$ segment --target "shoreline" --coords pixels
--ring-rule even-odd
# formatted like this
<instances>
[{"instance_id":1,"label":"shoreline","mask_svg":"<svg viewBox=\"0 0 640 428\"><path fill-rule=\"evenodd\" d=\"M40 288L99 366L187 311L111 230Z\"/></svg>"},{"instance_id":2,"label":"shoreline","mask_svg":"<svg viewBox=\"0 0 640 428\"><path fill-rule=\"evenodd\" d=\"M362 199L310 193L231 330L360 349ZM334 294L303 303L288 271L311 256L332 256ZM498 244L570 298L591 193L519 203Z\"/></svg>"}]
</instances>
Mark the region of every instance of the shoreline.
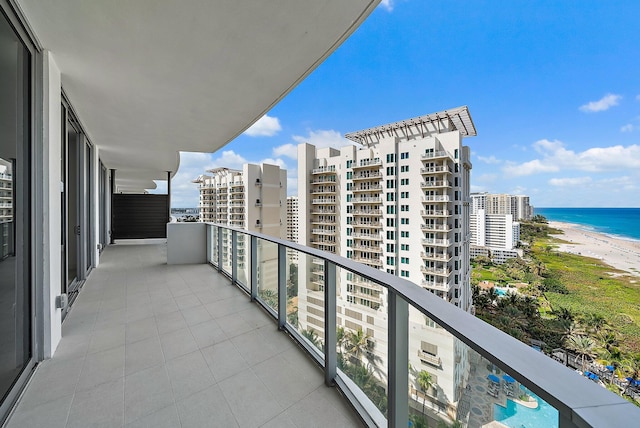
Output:
<instances>
[{"instance_id":1,"label":"shoreline","mask_svg":"<svg viewBox=\"0 0 640 428\"><path fill-rule=\"evenodd\" d=\"M633 276L640 277L640 241L630 240L615 237L602 233L586 230L579 225L565 222L549 221L549 227L562 230L564 234L552 236L569 242L567 243L558 244L558 251L599 259L606 264L616 269L624 271Z\"/></svg>"}]
</instances>

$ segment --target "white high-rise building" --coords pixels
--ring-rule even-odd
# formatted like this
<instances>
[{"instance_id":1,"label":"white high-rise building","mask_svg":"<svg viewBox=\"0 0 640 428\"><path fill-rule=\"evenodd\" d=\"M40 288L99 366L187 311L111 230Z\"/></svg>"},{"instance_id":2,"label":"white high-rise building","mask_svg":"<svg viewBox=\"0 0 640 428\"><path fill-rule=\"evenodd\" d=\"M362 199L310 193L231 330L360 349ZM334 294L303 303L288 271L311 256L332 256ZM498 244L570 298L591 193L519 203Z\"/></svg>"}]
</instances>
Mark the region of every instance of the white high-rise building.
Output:
<instances>
[{"instance_id":1,"label":"white high-rise building","mask_svg":"<svg viewBox=\"0 0 640 428\"><path fill-rule=\"evenodd\" d=\"M288 196L286 202L287 200L287 208L286 212L287 220L287 240L298 243L299 217L299 204L297 196ZM294 262L298 262L298 256L297 252L288 249L290 260Z\"/></svg>"},{"instance_id":2,"label":"white high-rise building","mask_svg":"<svg viewBox=\"0 0 640 428\"><path fill-rule=\"evenodd\" d=\"M512 215L513 221L530 220L533 215L533 208L530 204L530 200L529 196L524 195L492 194L485 192L481 193L473 193L470 195L471 199L471 212L472 214L481 209L485 210L486 214L508 214Z\"/></svg>"},{"instance_id":3,"label":"white high-rise building","mask_svg":"<svg viewBox=\"0 0 640 428\"><path fill-rule=\"evenodd\" d=\"M13 230L13 192L12 163L0 158L0 261L13 252L12 236Z\"/></svg>"},{"instance_id":4,"label":"white high-rise building","mask_svg":"<svg viewBox=\"0 0 640 428\"><path fill-rule=\"evenodd\" d=\"M298 145L298 171L300 211L310 214L300 219L299 243L336 253L407 279L466 311L471 310L469 251L469 178L471 166L469 148L462 145L463 137L477 135L467 107L454 109L347 134L347 138L359 144L338 149L328 148L319 149L309 144ZM440 387L438 402L451 404L456 402L467 366L461 356L465 351L451 335L445 334L421 314L410 312L410 362L413 367L429 371ZM338 285L338 325L350 330L362 330L375 344L375 352L384 367L387 355L387 298L385 288L341 270ZM299 276L308 277L306 290L299 290L298 310L301 327L321 331L324 269L312 261L300 260Z\"/></svg>"},{"instance_id":5,"label":"white high-rise building","mask_svg":"<svg viewBox=\"0 0 640 428\"><path fill-rule=\"evenodd\" d=\"M516 219L529 219L533 208L529 206L529 197L520 195L477 193L471 195L471 202L470 227L472 236L470 249L471 257L484 256L490 257L495 263L504 263L507 259L521 256L521 252L516 248L520 238L520 225Z\"/></svg>"},{"instance_id":6,"label":"white high-rise building","mask_svg":"<svg viewBox=\"0 0 640 428\"><path fill-rule=\"evenodd\" d=\"M281 238L287 238L286 189L286 171L275 165L263 164L244 164L242 170L236 170L222 167L207 171L212 175L202 175L193 181L199 184L200 194L199 208L200 212L200 221L213 222L232 226Z\"/></svg>"},{"instance_id":7,"label":"white high-rise building","mask_svg":"<svg viewBox=\"0 0 640 428\"><path fill-rule=\"evenodd\" d=\"M200 194L200 221L214 222L265 234L283 239L287 237L286 186L286 171L275 165L263 164L259 165L246 163L240 171L222 167L206 171L212 175L202 175L193 181L199 184ZM258 256L258 276L259 288L261 292L275 293L277 282L277 246L265 244L259 239ZM223 236L222 264L230 269L235 257L238 261L238 278L245 283L249 275L245 251L244 235L239 235L236 252L234 255L230 236Z\"/></svg>"}]
</instances>

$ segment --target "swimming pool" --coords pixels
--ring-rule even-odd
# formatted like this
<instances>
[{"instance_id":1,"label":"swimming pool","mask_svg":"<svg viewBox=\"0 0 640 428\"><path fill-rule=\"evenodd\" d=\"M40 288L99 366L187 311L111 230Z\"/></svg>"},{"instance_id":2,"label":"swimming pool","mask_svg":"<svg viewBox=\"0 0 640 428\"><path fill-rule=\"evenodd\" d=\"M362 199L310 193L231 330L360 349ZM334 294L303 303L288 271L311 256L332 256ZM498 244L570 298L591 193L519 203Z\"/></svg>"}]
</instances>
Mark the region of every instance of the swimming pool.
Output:
<instances>
[{"instance_id":1,"label":"swimming pool","mask_svg":"<svg viewBox=\"0 0 640 428\"><path fill-rule=\"evenodd\" d=\"M515 403L514 401L508 399L506 408L496 404L494 406L494 419L511 428L557 428L559 425L559 418L558 411L533 393L529 391L527 393L538 400L539 406L535 409L531 409Z\"/></svg>"},{"instance_id":2,"label":"swimming pool","mask_svg":"<svg viewBox=\"0 0 640 428\"><path fill-rule=\"evenodd\" d=\"M508 292L506 288L501 288L495 287L495 292L496 290L497 295L501 296L505 296Z\"/></svg>"}]
</instances>

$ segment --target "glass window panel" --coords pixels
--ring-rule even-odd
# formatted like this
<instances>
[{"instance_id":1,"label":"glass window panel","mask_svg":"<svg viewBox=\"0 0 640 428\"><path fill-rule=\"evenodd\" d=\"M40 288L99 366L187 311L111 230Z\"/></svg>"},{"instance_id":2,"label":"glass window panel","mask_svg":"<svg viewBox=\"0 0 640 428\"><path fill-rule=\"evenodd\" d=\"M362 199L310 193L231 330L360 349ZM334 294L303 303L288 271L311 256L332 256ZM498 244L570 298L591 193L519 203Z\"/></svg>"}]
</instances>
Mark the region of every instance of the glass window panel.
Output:
<instances>
[{"instance_id":1,"label":"glass window panel","mask_svg":"<svg viewBox=\"0 0 640 428\"><path fill-rule=\"evenodd\" d=\"M388 321L387 292L384 287L363 277L345 269L337 268L337 284L336 288L337 314L337 334L338 368L341 374L350 378L367 396L378 409L386 416L388 404L387 390L388 340Z\"/></svg>"},{"instance_id":2,"label":"glass window panel","mask_svg":"<svg viewBox=\"0 0 640 428\"><path fill-rule=\"evenodd\" d=\"M31 357L31 331L29 259L29 210L30 194L28 149L29 145L29 53L0 13L0 95L0 168L0 399L7 393Z\"/></svg>"}]
</instances>

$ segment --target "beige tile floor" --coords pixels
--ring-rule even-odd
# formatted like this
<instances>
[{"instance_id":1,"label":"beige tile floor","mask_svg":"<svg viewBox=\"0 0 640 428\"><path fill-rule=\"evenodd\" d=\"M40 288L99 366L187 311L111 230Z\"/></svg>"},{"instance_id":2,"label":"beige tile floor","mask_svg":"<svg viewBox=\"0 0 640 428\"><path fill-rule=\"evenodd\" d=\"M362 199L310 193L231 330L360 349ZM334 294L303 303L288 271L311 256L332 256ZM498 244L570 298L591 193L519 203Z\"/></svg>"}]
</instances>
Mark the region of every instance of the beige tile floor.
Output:
<instances>
[{"instance_id":1,"label":"beige tile floor","mask_svg":"<svg viewBox=\"0 0 640 428\"><path fill-rule=\"evenodd\" d=\"M158 243L127 242L108 247L101 256L101 264L91 274L63 325L63 337L54 356L40 365L8 423L8 428L43 427L291 427L341 427L362 426L361 422L336 389L324 386L322 372L286 334L277 330L275 321L225 278L208 265L166 265L166 244Z\"/></svg>"}]
</instances>

